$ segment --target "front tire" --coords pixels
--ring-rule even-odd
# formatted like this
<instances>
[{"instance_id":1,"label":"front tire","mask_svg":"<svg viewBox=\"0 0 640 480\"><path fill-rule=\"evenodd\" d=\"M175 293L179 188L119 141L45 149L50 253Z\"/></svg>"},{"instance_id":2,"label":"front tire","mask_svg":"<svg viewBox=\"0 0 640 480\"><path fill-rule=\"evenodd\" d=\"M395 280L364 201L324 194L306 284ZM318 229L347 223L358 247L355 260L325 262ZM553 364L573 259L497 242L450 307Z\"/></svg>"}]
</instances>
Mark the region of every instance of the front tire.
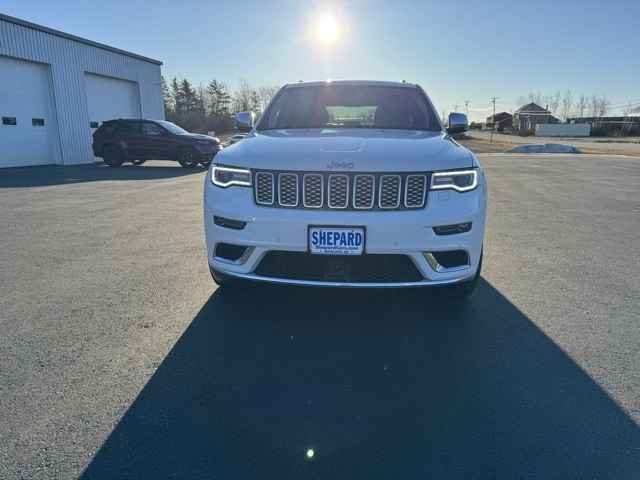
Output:
<instances>
[{"instance_id":1,"label":"front tire","mask_svg":"<svg viewBox=\"0 0 640 480\"><path fill-rule=\"evenodd\" d=\"M114 146L106 146L103 155L103 159L105 164L111 167L120 167L124 161L124 156L122 152L118 147Z\"/></svg>"},{"instance_id":2,"label":"front tire","mask_svg":"<svg viewBox=\"0 0 640 480\"><path fill-rule=\"evenodd\" d=\"M178 153L178 163L185 168L193 168L197 166L199 162L198 161L195 152L190 148L182 148Z\"/></svg>"},{"instance_id":3,"label":"front tire","mask_svg":"<svg viewBox=\"0 0 640 480\"><path fill-rule=\"evenodd\" d=\"M211 163L211 159L207 160L204 160L199 162L203 167L207 168L209 167Z\"/></svg>"}]
</instances>

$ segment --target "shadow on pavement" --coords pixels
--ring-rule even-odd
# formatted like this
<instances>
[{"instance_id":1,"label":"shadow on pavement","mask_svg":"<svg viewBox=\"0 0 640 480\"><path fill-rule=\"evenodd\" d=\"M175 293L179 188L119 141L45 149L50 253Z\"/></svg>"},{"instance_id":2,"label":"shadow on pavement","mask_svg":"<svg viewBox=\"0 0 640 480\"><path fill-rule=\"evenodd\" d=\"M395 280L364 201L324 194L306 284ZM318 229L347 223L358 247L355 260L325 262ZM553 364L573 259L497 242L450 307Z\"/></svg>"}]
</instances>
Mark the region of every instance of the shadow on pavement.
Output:
<instances>
[{"instance_id":1,"label":"shadow on pavement","mask_svg":"<svg viewBox=\"0 0 640 480\"><path fill-rule=\"evenodd\" d=\"M590 377L495 288L483 281L471 305L454 310L416 291L339 291L322 289L262 288L243 295L220 288L202 308L85 470L82 479L142 478L295 479L414 478L638 478L640 467L640 429ZM305 460L307 448L315 449L314 459Z\"/></svg>"},{"instance_id":2,"label":"shadow on pavement","mask_svg":"<svg viewBox=\"0 0 640 480\"><path fill-rule=\"evenodd\" d=\"M36 187L100 181L127 180L147 180L178 177L203 172L203 167L198 167L191 169L185 169L175 162L159 162L153 161L140 166L134 166L128 163L118 168L112 168L100 163L72 166L45 166L10 168L2 169L2 175L0 175L0 188L13 188Z\"/></svg>"}]
</instances>

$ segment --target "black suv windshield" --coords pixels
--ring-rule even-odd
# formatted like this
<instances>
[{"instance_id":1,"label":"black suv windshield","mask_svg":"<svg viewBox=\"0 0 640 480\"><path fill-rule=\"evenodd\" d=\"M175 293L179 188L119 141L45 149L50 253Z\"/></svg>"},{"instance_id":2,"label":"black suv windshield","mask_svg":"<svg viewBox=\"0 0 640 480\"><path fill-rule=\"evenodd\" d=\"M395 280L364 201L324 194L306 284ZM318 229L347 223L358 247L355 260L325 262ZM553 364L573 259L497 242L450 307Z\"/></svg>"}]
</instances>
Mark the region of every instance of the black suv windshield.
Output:
<instances>
[{"instance_id":1,"label":"black suv windshield","mask_svg":"<svg viewBox=\"0 0 640 480\"><path fill-rule=\"evenodd\" d=\"M173 123L166 121L157 121L157 123L161 125L166 129L172 133L177 135L190 133L189 132L178 126Z\"/></svg>"},{"instance_id":2,"label":"black suv windshield","mask_svg":"<svg viewBox=\"0 0 640 480\"><path fill-rule=\"evenodd\" d=\"M329 84L323 85L286 87L276 98L258 124L257 130L315 128L364 128L387 129L425 130L439 131L441 127L435 114L421 91L416 88L396 86L344 85Z\"/></svg>"}]
</instances>

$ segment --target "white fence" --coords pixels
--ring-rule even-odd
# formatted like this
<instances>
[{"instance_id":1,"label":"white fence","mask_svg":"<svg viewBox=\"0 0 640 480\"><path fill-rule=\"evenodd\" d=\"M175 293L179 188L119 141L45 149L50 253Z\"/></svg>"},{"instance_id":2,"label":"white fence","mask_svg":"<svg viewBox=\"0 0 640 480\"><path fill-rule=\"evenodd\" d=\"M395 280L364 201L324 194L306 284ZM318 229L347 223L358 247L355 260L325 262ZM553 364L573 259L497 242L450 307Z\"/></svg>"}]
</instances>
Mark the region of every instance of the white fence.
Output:
<instances>
[{"instance_id":1,"label":"white fence","mask_svg":"<svg viewBox=\"0 0 640 480\"><path fill-rule=\"evenodd\" d=\"M582 124L540 124L536 125L535 132L535 136L552 137L586 137L590 135L591 125L587 123Z\"/></svg>"}]
</instances>

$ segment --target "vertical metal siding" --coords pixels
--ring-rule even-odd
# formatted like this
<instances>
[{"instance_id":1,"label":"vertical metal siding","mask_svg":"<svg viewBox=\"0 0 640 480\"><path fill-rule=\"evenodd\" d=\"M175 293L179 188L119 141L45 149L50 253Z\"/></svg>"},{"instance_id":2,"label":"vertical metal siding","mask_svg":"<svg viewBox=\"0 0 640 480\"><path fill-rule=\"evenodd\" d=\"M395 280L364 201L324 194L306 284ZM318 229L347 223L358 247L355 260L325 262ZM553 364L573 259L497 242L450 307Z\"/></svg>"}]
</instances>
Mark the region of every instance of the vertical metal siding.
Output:
<instances>
[{"instance_id":1,"label":"vertical metal siding","mask_svg":"<svg viewBox=\"0 0 640 480\"><path fill-rule=\"evenodd\" d=\"M72 40L11 23L0 19L0 55L42 63L49 64L51 73L55 106L63 164L91 163L94 159L91 147L91 134L85 85L85 72L138 82L141 115L146 118L164 118L160 84L160 65L88 45ZM56 161L55 156L52 151L52 161Z\"/></svg>"}]
</instances>

